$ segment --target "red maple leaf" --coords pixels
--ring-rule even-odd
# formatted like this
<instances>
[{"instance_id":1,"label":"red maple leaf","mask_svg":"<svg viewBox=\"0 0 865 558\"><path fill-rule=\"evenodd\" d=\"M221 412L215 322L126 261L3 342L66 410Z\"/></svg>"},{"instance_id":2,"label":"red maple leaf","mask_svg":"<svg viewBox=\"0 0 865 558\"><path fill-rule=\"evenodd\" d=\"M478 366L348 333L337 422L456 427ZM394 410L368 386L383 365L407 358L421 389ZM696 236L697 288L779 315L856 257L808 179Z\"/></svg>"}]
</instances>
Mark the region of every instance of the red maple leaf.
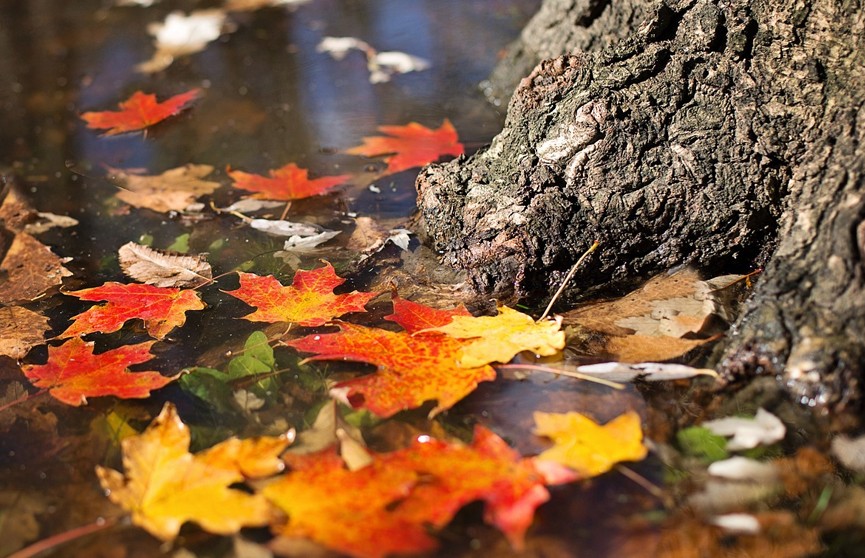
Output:
<instances>
[{"instance_id":1,"label":"red maple leaf","mask_svg":"<svg viewBox=\"0 0 865 558\"><path fill-rule=\"evenodd\" d=\"M51 395L63 403L76 406L86 403L86 398L111 395L123 398L147 398L151 390L160 388L178 378L164 376L154 371L134 372L128 370L129 366L150 360L154 356L148 351L155 341L124 346L97 354L93 354L94 343L76 337L57 347L50 346L48 350L48 362L43 365L24 365L22 370L35 386L48 389Z\"/></svg>"},{"instance_id":2,"label":"red maple leaf","mask_svg":"<svg viewBox=\"0 0 865 558\"><path fill-rule=\"evenodd\" d=\"M492 367L461 368L456 363L458 352L466 342L437 334L412 335L407 332L395 332L337 321L341 331L337 333L311 335L286 343L297 350L316 354L309 360L349 360L377 365L378 369L376 373L336 384L334 392L343 394L354 407L363 407L382 417L388 417L400 411L418 407L428 400L439 401L431 415L447 409L473 391L480 382L493 380L496 374Z\"/></svg>"},{"instance_id":3,"label":"red maple leaf","mask_svg":"<svg viewBox=\"0 0 865 558\"><path fill-rule=\"evenodd\" d=\"M88 301L107 301L107 304L95 306L74 317L73 322L59 337L63 338L82 335L94 332L110 333L119 330L127 320L142 319L150 335L157 339L163 339L172 329L183 325L186 319L185 312L205 308L196 290L160 287L143 284L126 284L109 282L97 287L64 293Z\"/></svg>"},{"instance_id":4,"label":"red maple leaf","mask_svg":"<svg viewBox=\"0 0 865 558\"><path fill-rule=\"evenodd\" d=\"M450 121L446 119L438 129L433 130L415 122L402 126L381 126L377 129L390 136L363 137L363 144L349 149L345 153L371 157L386 155L385 160L388 164L386 173L396 173L410 168L422 166L436 161L443 155L458 156L464 154L464 147L458 140L457 133Z\"/></svg>"},{"instance_id":5,"label":"red maple leaf","mask_svg":"<svg viewBox=\"0 0 865 558\"><path fill-rule=\"evenodd\" d=\"M471 316L467 309L462 305L452 309L436 309L428 306L403 299L395 295L392 300L394 310L393 314L384 317L385 320L393 321L401 326L409 333L413 334L423 330L448 325L454 316Z\"/></svg>"},{"instance_id":6,"label":"red maple leaf","mask_svg":"<svg viewBox=\"0 0 865 558\"><path fill-rule=\"evenodd\" d=\"M238 171L228 171L229 176L234 180L234 187L249 191L255 192L254 198L285 201L295 200L323 194L338 185L345 183L352 176L348 175L327 176L314 179L308 178L308 170L300 168L294 163L289 163L281 168L269 171L270 177Z\"/></svg>"},{"instance_id":7,"label":"red maple leaf","mask_svg":"<svg viewBox=\"0 0 865 558\"><path fill-rule=\"evenodd\" d=\"M349 312L365 312L365 304L379 293L354 291L346 294L334 294L333 290L346 281L338 276L330 263L325 262L325 266L311 270L297 270L291 286L283 286L274 276L260 276L249 273L239 272L240 287L233 291L224 291L258 309L254 312L242 318L249 320L274 323L279 322L288 322L310 327L323 325L333 318Z\"/></svg>"},{"instance_id":8,"label":"red maple leaf","mask_svg":"<svg viewBox=\"0 0 865 558\"><path fill-rule=\"evenodd\" d=\"M199 96L201 89L194 89L172 97L162 102L157 102L155 95L137 91L128 99L119 104L120 111L87 112L81 115L82 119L86 121L89 128L96 129L107 129L104 135L114 135L144 129L180 112Z\"/></svg>"}]
</instances>

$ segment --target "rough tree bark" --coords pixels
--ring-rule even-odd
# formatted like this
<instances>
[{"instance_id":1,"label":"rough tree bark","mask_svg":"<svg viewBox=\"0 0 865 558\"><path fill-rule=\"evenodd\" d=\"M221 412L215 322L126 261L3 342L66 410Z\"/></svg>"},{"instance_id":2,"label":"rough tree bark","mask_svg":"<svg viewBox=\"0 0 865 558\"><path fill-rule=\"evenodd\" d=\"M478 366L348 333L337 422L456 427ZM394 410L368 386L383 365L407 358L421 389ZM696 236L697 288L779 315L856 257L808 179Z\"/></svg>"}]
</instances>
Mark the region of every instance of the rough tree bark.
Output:
<instances>
[{"instance_id":1,"label":"rough tree bark","mask_svg":"<svg viewBox=\"0 0 865 558\"><path fill-rule=\"evenodd\" d=\"M428 242L451 264L467 270L475 289L502 297L546 296L595 238L604 248L576 277L572 300L593 290L688 263L718 272L764 265L765 270L740 320L731 330L720 365L729 379L774 374L807 404L838 407L860 399L860 381L865 362L865 200L863 196L865 153L860 141L865 123L865 14L858 0L547 0L495 75L494 93L507 90L510 76L542 60L519 84L511 98L505 127L488 148L468 158L426 168L418 178L420 224Z\"/></svg>"}]
</instances>

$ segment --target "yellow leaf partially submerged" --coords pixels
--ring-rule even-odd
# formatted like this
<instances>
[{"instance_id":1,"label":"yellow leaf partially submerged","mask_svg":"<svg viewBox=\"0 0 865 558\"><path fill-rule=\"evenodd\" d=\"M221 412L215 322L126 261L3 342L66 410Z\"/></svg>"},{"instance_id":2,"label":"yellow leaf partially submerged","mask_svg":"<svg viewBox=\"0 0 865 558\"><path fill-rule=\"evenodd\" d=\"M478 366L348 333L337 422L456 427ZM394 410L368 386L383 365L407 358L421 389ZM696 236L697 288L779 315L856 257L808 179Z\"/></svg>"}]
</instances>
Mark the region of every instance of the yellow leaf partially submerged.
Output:
<instances>
[{"instance_id":1,"label":"yellow leaf partially submerged","mask_svg":"<svg viewBox=\"0 0 865 558\"><path fill-rule=\"evenodd\" d=\"M552 355L565 347L565 334L560 330L561 318L536 322L529 316L507 307L502 306L497 316L455 316L449 324L422 331L436 331L458 339L477 339L464 347L459 354L458 365L467 368L477 367L493 362L506 363L521 351L528 350L542 356Z\"/></svg>"},{"instance_id":2,"label":"yellow leaf partially submerged","mask_svg":"<svg viewBox=\"0 0 865 558\"><path fill-rule=\"evenodd\" d=\"M629 411L602 425L577 412L559 414L553 413L535 412L534 417L536 425L535 434L553 439L555 445L538 456L538 459L552 461L568 466L588 477L600 475L608 471L617 463L623 461L639 461L646 457L647 450L643 443L640 417L635 411Z\"/></svg>"},{"instance_id":3,"label":"yellow leaf partially submerged","mask_svg":"<svg viewBox=\"0 0 865 558\"><path fill-rule=\"evenodd\" d=\"M243 440L229 439L199 454L189 454L190 433L169 402L160 414L142 434L124 439L122 445L125 475L112 469L97 467L97 474L110 499L131 513L133 522L162 540L173 540L185 521L194 521L207 531L219 534L233 534L245 526L261 526L269 523L272 513L270 505L260 496L229 487L247 478L268 476L282 471L283 463L278 457L291 441L289 436Z\"/></svg>"}]
</instances>

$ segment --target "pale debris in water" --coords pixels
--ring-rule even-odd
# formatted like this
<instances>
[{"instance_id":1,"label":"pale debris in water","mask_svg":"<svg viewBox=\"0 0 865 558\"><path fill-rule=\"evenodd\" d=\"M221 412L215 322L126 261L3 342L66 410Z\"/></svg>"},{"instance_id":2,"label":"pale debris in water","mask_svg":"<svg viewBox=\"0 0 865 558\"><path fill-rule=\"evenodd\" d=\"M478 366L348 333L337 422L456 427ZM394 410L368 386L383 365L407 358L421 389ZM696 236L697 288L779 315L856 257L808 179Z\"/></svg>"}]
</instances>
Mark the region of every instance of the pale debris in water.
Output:
<instances>
[{"instance_id":1,"label":"pale debris in water","mask_svg":"<svg viewBox=\"0 0 865 558\"><path fill-rule=\"evenodd\" d=\"M779 473L778 469L774 464L757 461L749 458L738 456L709 464L708 471L710 475L731 480L760 482L763 483L770 483L774 482L778 479Z\"/></svg>"},{"instance_id":2,"label":"pale debris in water","mask_svg":"<svg viewBox=\"0 0 865 558\"><path fill-rule=\"evenodd\" d=\"M718 378L717 373L713 369L695 368L684 365L646 362L633 364L614 362L609 362L579 366L577 372L588 375L598 376L615 382L626 382L638 378L648 381L662 381L684 379L702 375Z\"/></svg>"},{"instance_id":3,"label":"pale debris in water","mask_svg":"<svg viewBox=\"0 0 865 558\"><path fill-rule=\"evenodd\" d=\"M304 237L318 234L320 230L317 226L306 223L299 223L282 220L251 219L248 223L251 228L276 236L286 236L290 237L295 235Z\"/></svg>"},{"instance_id":4,"label":"pale debris in water","mask_svg":"<svg viewBox=\"0 0 865 558\"><path fill-rule=\"evenodd\" d=\"M167 68L177 57L192 54L204 50L209 43L219 38L223 32L229 32L233 30L226 26L226 12L219 9L198 10L186 15L179 11L170 13L162 23L153 23L148 26L148 33L154 36L155 53L151 59L137 66L137 70L144 73L153 73Z\"/></svg>"},{"instance_id":5,"label":"pale debris in water","mask_svg":"<svg viewBox=\"0 0 865 558\"><path fill-rule=\"evenodd\" d=\"M372 84L387 82L393 75L425 70L431 67L430 63L425 59L400 51L387 51L379 52L366 42L354 37L325 37L317 46L316 51L329 53L335 60L342 60L350 50L357 50L364 53L367 58L367 67L370 73L369 79Z\"/></svg>"},{"instance_id":6,"label":"pale debris in water","mask_svg":"<svg viewBox=\"0 0 865 558\"><path fill-rule=\"evenodd\" d=\"M759 522L752 514L732 513L723 515L716 516L709 519L709 523L722 528L726 531L733 533L744 534L758 534L761 529Z\"/></svg>"},{"instance_id":7,"label":"pale debris in water","mask_svg":"<svg viewBox=\"0 0 865 558\"><path fill-rule=\"evenodd\" d=\"M861 436L856 438L851 438L842 435L832 439L831 450L832 455L846 468L859 473L865 472L865 436Z\"/></svg>"},{"instance_id":8,"label":"pale debris in water","mask_svg":"<svg viewBox=\"0 0 865 558\"><path fill-rule=\"evenodd\" d=\"M786 429L784 425L776 416L760 407L754 418L729 417L705 422L701 425L718 436L732 437L727 444L727 449L731 451L737 451L754 448L760 445L770 445L783 439L786 433Z\"/></svg>"}]
</instances>

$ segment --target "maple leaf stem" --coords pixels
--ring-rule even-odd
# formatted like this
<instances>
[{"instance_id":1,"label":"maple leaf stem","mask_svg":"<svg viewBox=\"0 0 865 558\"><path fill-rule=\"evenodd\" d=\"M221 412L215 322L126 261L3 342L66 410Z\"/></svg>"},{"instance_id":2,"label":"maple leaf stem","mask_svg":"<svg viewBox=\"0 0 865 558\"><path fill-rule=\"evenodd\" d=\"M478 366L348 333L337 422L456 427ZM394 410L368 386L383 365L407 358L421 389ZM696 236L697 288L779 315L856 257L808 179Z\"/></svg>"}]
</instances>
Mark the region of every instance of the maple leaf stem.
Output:
<instances>
[{"instance_id":1,"label":"maple leaf stem","mask_svg":"<svg viewBox=\"0 0 865 558\"><path fill-rule=\"evenodd\" d=\"M623 384L572 371L538 365L522 364L495 364L494 367L498 369L517 370L524 370L544 372L555 374L596 383L618 390L624 389L625 385Z\"/></svg>"},{"instance_id":2,"label":"maple leaf stem","mask_svg":"<svg viewBox=\"0 0 865 558\"><path fill-rule=\"evenodd\" d=\"M33 393L29 393L4 405L0 406L0 412L2 412L9 408L27 401L29 400L48 393L48 389L42 389L38 391Z\"/></svg>"},{"instance_id":3,"label":"maple leaf stem","mask_svg":"<svg viewBox=\"0 0 865 558\"><path fill-rule=\"evenodd\" d=\"M569 282L583 262L599 245L599 241L595 240L588 250L582 254L582 255L569 271L559 288L553 296L541 317L537 321L539 322L545 319L549 314L553 306L560 296Z\"/></svg>"},{"instance_id":4,"label":"maple leaf stem","mask_svg":"<svg viewBox=\"0 0 865 558\"><path fill-rule=\"evenodd\" d=\"M286 217L292 205L292 201L288 201L285 206L283 211L280 217L280 220L284 220Z\"/></svg>"},{"instance_id":5,"label":"maple leaf stem","mask_svg":"<svg viewBox=\"0 0 865 558\"><path fill-rule=\"evenodd\" d=\"M651 482L643 476L637 473L628 467L617 463L615 470L644 489L650 494L656 498L666 503L667 498L663 490Z\"/></svg>"},{"instance_id":6,"label":"maple leaf stem","mask_svg":"<svg viewBox=\"0 0 865 558\"><path fill-rule=\"evenodd\" d=\"M107 529L118 523L118 519L114 518L99 518L95 522L66 531L36 542L11 554L8 558L32 558L46 551L96 532Z\"/></svg>"}]
</instances>

